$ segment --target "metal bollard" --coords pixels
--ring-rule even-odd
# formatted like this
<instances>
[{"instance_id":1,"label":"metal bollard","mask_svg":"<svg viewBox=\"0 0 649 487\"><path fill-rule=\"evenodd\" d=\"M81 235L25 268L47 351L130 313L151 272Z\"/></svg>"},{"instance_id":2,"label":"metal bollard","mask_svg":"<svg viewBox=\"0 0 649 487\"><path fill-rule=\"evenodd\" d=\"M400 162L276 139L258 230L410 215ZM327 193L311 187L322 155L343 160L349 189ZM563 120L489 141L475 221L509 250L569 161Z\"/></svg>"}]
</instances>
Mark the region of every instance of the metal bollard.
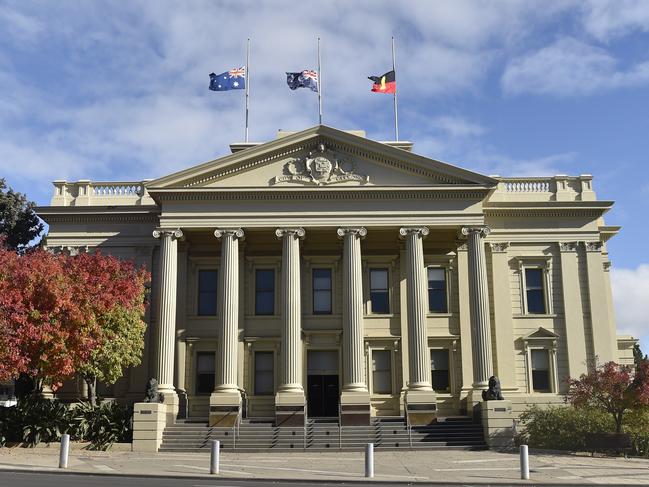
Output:
<instances>
[{"instance_id":1,"label":"metal bollard","mask_svg":"<svg viewBox=\"0 0 649 487\"><path fill-rule=\"evenodd\" d=\"M61 436L60 449L59 468L67 468L68 464L69 449L69 445L70 435L68 434L64 434Z\"/></svg>"},{"instance_id":2,"label":"metal bollard","mask_svg":"<svg viewBox=\"0 0 649 487\"><path fill-rule=\"evenodd\" d=\"M374 450L374 444L369 442L366 446L365 459L365 477L370 478L374 478L374 456L373 458Z\"/></svg>"},{"instance_id":3,"label":"metal bollard","mask_svg":"<svg viewBox=\"0 0 649 487\"><path fill-rule=\"evenodd\" d=\"M520 445L520 463L521 479L526 480L530 480L529 464L528 449L528 445Z\"/></svg>"},{"instance_id":4,"label":"metal bollard","mask_svg":"<svg viewBox=\"0 0 649 487\"><path fill-rule=\"evenodd\" d=\"M210 470L210 474L219 474L220 446L220 440L213 440L211 446Z\"/></svg>"}]
</instances>

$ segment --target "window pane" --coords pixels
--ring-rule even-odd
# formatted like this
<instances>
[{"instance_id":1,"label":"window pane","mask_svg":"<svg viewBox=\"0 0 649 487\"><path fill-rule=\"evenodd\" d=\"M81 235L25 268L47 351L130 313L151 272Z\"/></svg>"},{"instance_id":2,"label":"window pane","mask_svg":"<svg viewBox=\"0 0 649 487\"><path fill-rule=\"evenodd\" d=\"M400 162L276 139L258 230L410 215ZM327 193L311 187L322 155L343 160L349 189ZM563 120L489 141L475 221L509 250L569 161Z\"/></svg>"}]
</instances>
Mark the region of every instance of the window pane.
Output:
<instances>
[{"instance_id":1,"label":"window pane","mask_svg":"<svg viewBox=\"0 0 649 487\"><path fill-rule=\"evenodd\" d=\"M274 291L275 277L274 269L257 269L256 274L255 286L256 288L255 311L256 315L274 315L274 307L275 295Z\"/></svg>"},{"instance_id":2,"label":"window pane","mask_svg":"<svg viewBox=\"0 0 649 487\"><path fill-rule=\"evenodd\" d=\"M428 273L429 287L432 287L430 282L444 282L445 280L445 269L441 268L435 268L431 267L429 268L428 269Z\"/></svg>"},{"instance_id":3,"label":"window pane","mask_svg":"<svg viewBox=\"0 0 649 487\"><path fill-rule=\"evenodd\" d=\"M370 269L370 286L371 290L388 290L388 269Z\"/></svg>"},{"instance_id":4,"label":"window pane","mask_svg":"<svg viewBox=\"0 0 649 487\"><path fill-rule=\"evenodd\" d=\"M529 268L525 270L526 285L527 289L543 289L542 280L542 269L529 269Z\"/></svg>"},{"instance_id":5,"label":"window pane","mask_svg":"<svg viewBox=\"0 0 649 487\"><path fill-rule=\"evenodd\" d=\"M373 391L374 393L381 394L389 394L392 392L391 377L391 352L388 350L376 350L372 352Z\"/></svg>"},{"instance_id":6,"label":"window pane","mask_svg":"<svg viewBox=\"0 0 649 487\"><path fill-rule=\"evenodd\" d=\"M431 370L432 386L435 391L446 391L450 390L450 379L449 354L448 350L431 350Z\"/></svg>"},{"instance_id":7,"label":"window pane","mask_svg":"<svg viewBox=\"0 0 649 487\"><path fill-rule=\"evenodd\" d=\"M532 370L549 370L549 353L545 350L531 350L532 366Z\"/></svg>"},{"instance_id":8,"label":"window pane","mask_svg":"<svg viewBox=\"0 0 649 487\"><path fill-rule=\"evenodd\" d=\"M545 314L545 307L543 290L527 290L527 307L528 313L535 314Z\"/></svg>"},{"instance_id":9,"label":"window pane","mask_svg":"<svg viewBox=\"0 0 649 487\"><path fill-rule=\"evenodd\" d=\"M532 350L531 353L533 391L546 392L550 391L550 371L549 354L547 350Z\"/></svg>"},{"instance_id":10,"label":"window pane","mask_svg":"<svg viewBox=\"0 0 649 487\"><path fill-rule=\"evenodd\" d=\"M331 269L313 269L313 286L314 290L331 290Z\"/></svg>"},{"instance_id":11,"label":"window pane","mask_svg":"<svg viewBox=\"0 0 649 487\"><path fill-rule=\"evenodd\" d=\"M313 310L314 314L331 314L331 291L327 290L321 290L319 291L314 291L313 300Z\"/></svg>"},{"instance_id":12,"label":"window pane","mask_svg":"<svg viewBox=\"0 0 649 487\"><path fill-rule=\"evenodd\" d=\"M446 280L446 273L444 268L428 268L428 286L429 308L429 312L446 313L447 311Z\"/></svg>"},{"instance_id":13,"label":"window pane","mask_svg":"<svg viewBox=\"0 0 649 487\"><path fill-rule=\"evenodd\" d=\"M269 395L274 393L274 356L273 352L255 352L255 395Z\"/></svg>"},{"instance_id":14,"label":"window pane","mask_svg":"<svg viewBox=\"0 0 649 487\"><path fill-rule=\"evenodd\" d=\"M389 296L387 291L372 291L370 294L371 305L372 313L379 314L389 314Z\"/></svg>"},{"instance_id":15,"label":"window pane","mask_svg":"<svg viewBox=\"0 0 649 487\"><path fill-rule=\"evenodd\" d=\"M199 270L199 277L198 300L198 315L215 315L217 310L217 298L218 272L215 270Z\"/></svg>"},{"instance_id":16,"label":"window pane","mask_svg":"<svg viewBox=\"0 0 649 487\"><path fill-rule=\"evenodd\" d=\"M215 382L215 357L214 352L199 352L196 356L196 394L209 394L214 390Z\"/></svg>"}]
</instances>

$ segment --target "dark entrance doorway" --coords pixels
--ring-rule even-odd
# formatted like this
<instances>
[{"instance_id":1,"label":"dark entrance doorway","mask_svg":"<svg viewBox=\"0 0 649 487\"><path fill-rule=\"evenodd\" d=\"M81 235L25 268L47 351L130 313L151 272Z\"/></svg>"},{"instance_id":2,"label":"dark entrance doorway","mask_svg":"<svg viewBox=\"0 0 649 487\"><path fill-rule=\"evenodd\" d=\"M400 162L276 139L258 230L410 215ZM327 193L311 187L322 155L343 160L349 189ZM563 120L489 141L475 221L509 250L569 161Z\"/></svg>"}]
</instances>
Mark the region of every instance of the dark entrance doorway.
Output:
<instances>
[{"instance_id":1,"label":"dark entrance doorway","mask_svg":"<svg viewBox=\"0 0 649 487\"><path fill-rule=\"evenodd\" d=\"M307 393L308 415L311 417L338 417L339 387L338 364L338 351L313 350L308 352L308 368Z\"/></svg>"}]
</instances>

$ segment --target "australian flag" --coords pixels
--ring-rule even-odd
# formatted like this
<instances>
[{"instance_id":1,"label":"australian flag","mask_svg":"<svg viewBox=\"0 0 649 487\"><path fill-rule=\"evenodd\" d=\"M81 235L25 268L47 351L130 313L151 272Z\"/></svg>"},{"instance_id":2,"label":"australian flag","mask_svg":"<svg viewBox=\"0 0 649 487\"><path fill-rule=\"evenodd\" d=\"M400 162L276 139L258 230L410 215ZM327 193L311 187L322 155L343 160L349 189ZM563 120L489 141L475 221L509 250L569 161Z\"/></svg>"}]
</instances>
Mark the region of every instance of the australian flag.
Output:
<instances>
[{"instance_id":1,"label":"australian flag","mask_svg":"<svg viewBox=\"0 0 649 487\"><path fill-rule=\"evenodd\" d=\"M238 67L217 75L214 73L209 74L210 80L209 89L213 91L225 91L239 89L245 89L245 83L246 71L245 67Z\"/></svg>"},{"instance_id":2,"label":"australian flag","mask_svg":"<svg viewBox=\"0 0 649 487\"><path fill-rule=\"evenodd\" d=\"M287 84L291 90L295 90L302 87L311 89L311 91L318 92L318 75L317 71L311 70L303 70L305 71L292 73L293 72L287 72Z\"/></svg>"}]
</instances>

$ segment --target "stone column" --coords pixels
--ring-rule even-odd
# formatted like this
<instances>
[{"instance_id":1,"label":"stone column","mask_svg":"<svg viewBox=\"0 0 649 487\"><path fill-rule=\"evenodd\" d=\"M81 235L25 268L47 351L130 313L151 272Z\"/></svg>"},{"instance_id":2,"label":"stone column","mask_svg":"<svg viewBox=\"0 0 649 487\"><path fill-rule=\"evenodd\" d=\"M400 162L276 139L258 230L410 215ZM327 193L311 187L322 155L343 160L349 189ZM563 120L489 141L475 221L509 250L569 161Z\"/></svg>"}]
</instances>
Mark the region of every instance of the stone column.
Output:
<instances>
[{"instance_id":1,"label":"stone column","mask_svg":"<svg viewBox=\"0 0 649 487\"><path fill-rule=\"evenodd\" d=\"M428 227L402 227L399 231L400 236L406 243L407 318L408 329L409 375L408 391L406 395L407 413L411 424L427 424L433 422L436 417L436 397L431 385L431 375L430 354L428 346L427 327L427 280L423 252L423 238L428 235L429 231Z\"/></svg>"},{"instance_id":2,"label":"stone column","mask_svg":"<svg viewBox=\"0 0 649 487\"><path fill-rule=\"evenodd\" d=\"M304 411L305 397L302 382L302 360L301 319L300 253L299 242L305 235L304 228L281 228L276 230L276 236L283 242L281 281L281 301L282 317L281 340L281 360L280 383L275 401L276 411L276 425L301 426L304 421Z\"/></svg>"},{"instance_id":3,"label":"stone column","mask_svg":"<svg viewBox=\"0 0 649 487\"><path fill-rule=\"evenodd\" d=\"M177 284L177 240L183 236L181 229L156 229L153 233L154 238L159 238L161 241L159 261L159 288L157 316L157 348L155 370L155 377L158 381L158 391L164 395L164 402L167 406L167 421L173 421L178 411L178 398L173 384L174 374L174 358L176 335L176 306Z\"/></svg>"},{"instance_id":4,"label":"stone column","mask_svg":"<svg viewBox=\"0 0 649 487\"><path fill-rule=\"evenodd\" d=\"M242 228L216 229L214 233L216 238L221 239L221 255L217 304L218 310L218 338L217 368L215 384L215 389L210 398L210 407L209 422L210 426L231 426L238 420L241 398L237 382L237 357L239 314L239 241L245 237Z\"/></svg>"},{"instance_id":5,"label":"stone column","mask_svg":"<svg viewBox=\"0 0 649 487\"><path fill-rule=\"evenodd\" d=\"M365 372L364 351L363 306L363 294L360 240L368 233L364 227L346 228L340 227L337 231L339 238L343 239L343 385L341 397L342 421L343 425L364 424L369 424L370 418L370 401Z\"/></svg>"},{"instance_id":6,"label":"stone column","mask_svg":"<svg viewBox=\"0 0 649 487\"><path fill-rule=\"evenodd\" d=\"M488 388L488 381L493 372L492 352L488 285L484 244L482 238L490 233L490 228L486 226L462 227L462 234L468 237L468 251L470 310L473 359L473 392L471 400L473 404L480 402L480 390Z\"/></svg>"}]
</instances>

